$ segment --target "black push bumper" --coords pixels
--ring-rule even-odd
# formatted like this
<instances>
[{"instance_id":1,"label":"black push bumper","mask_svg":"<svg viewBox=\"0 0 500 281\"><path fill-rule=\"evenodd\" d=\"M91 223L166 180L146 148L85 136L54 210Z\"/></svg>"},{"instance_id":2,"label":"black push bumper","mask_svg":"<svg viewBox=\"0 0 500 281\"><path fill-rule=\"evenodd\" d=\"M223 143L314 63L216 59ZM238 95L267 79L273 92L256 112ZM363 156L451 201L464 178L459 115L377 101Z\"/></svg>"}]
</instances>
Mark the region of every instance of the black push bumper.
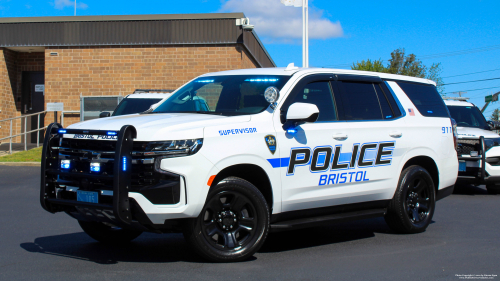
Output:
<instances>
[{"instance_id":1,"label":"black push bumper","mask_svg":"<svg viewBox=\"0 0 500 281\"><path fill-rule=\"evenodd\" d=\"M133 217L140 220L147 219L142 210L133 199L129 199L128 193L131 186L131 172L133 141L137 134L136 129L130 125L126 125L121 128L119 132L111 131L93 130L63 129L61 125L54 122L48 126L43 146L41 169L40 201L43 208L49 212L53 213L63 211L67 211L67 206L72 207L89 208L93 210L106 211L111 212L113 221L118 224L127 226L131 224ZM58 178L62 175L67 175L67 172L61 171L59 157L59 145L63 134L75 134L105 136L112 134L117 135L116 147L114 154L114 174L107 179L112 181L113 191L112 202L101 204L88 203L57 198ZM99 177L107 177L104 175L99 175ZM91 175L85 175L86 178Z\"/></svg>"},{"instance_id":2,"label":"black push bumper","mask_svg":"<svg viewBox=\"0 0 500 281\"><path fill-rule=\"evenodd\" d=\"M486 170L485 166L486 162L484 138L482 135L479 139L479 142L474 150L478 152L478 156L472 156L468 157L458 156L458 160L459 164L464 162L466 166L464 171L458 171L457 182L463 183L478 184L484 184L487 179L488 181L488 177L486 174ZM468 167L467 164L469 162L479 162L479 167Z\"/></svg>"},{"instance_id":3,"label":"black push bumper","mask_svg":"<svg viewBox=\"0 0 500 281\"><path fill-rule=\"evenodd\" d=\"M478 156L474 156L467 157L459 156L458 158L459 162L479 162L479 167L475 168L466 167L466 171L459 171L457 179L457 183L466 183L478 185L483 184L500 183L500 176L492 176L488 175L485 169L488 160L485 155L486 153L486 148L483 135L479 138L479 143L477 146Z\"/></svg>"}]
</instances>

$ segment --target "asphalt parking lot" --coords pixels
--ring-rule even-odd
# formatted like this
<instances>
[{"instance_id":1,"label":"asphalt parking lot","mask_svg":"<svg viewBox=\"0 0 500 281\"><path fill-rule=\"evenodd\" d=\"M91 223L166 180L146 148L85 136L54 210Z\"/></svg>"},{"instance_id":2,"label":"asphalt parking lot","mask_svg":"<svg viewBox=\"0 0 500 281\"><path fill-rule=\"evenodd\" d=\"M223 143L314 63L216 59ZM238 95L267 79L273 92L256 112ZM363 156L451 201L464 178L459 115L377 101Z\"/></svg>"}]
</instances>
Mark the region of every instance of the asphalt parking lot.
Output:
<instances>
[{"instance_id":1,"label":"asphalt parking lot","mask_svg":"<svg viewBox=\"0 0 500 281\"><path fill-rule=\"evenodd\" d=\"M488 195L485 189L471 186L459 188L453 195L438 202L433 221L425 233L413 235L398 235L391 232L382 219L372 219L280 233L271 234L263 248L249 261L230 264L219 264L207 263L190 251L181 234L143 234L127 246L105 246L93 241L79 227L76 221L63 213L51 214L44 211L39 204L39 183L40 169L36 167L18 167L0 166L0 280L11 280L192 280L196 279L225 280L245 279L274 280L298 280L328 279L347 280L462 280L456 275L465 274L500 275L500 223L500 196ZM492 280L500 280L498 276Z\"/></svg>"}]
</instances>

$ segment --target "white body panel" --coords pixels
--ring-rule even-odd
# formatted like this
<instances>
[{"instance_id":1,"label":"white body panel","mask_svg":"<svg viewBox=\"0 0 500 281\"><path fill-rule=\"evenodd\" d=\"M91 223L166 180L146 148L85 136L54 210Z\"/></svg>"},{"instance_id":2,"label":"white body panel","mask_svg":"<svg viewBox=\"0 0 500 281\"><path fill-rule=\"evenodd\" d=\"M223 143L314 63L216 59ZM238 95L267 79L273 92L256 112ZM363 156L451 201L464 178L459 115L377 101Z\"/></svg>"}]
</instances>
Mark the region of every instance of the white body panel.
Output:
<instances>
[{"instance_id":1,"label":"white body panel","mask_svg":"<svg viewBox=\"0 0 500 281\"><path fill-rule=\"evenodd\" d=\"M162 224L165 220L178 218L197 217L203 207L210 187L207 183L211 177L228 167L241 164L257 165L266 173L272 188L273 201L272 214L289 211L354 203L391 199L396 189L401 171L407 161L416 156L426 156L434 161L439 171L439 189L454 185L458 169L452 134L442 134L441 127L451 127L450 119L422 117L417 111L414 116L408 116L407 108L416 108L395 82L388 82L405 112L402 117L389 121L366 121L315 123L307 123L299 126L297 135L292 136L285 132L280 121L280 107L296 83L306 76L312 74L331 73L363 75L433 84L432 81L411 77L404 77L387 74L344 70L310 69L288 71L278 68L228 71L208 74L212 76L219 75L265 74L270 75L287 75L292 76L281 90L276 109L269 107L262 113L229 117L215 115L182 113L129 115L97 119L72 125L68 128L107 130L118 130L125 125L133 125L137 131L136 141L157 141L191 139L203 139L203 145L200 151L192 156L161 159L161 169L181 176L181 201L174 205L154 205L139 193L130 192L129 196L135 199L154 224ZM281 165L281 159L290 158L290 150L295 147L308 147L312 150L319 146L329 146L333 149L340 144L342 153L352 152L354 144L377 143L377 147L367 151L367 156L377 149L379 143L394 142L396 146L385 151L391 151L390 164L366 167L352 167L343 171L330 169L317 173L311 173L310 165L296 166L294 175L287 175L288 166ZM340 174L340 182L321 184L321 175ZM269 134L276 137L276 150L274 155L264 140ZM72 134L64 138L75 138Z\"/></svg>"}]
</instances>

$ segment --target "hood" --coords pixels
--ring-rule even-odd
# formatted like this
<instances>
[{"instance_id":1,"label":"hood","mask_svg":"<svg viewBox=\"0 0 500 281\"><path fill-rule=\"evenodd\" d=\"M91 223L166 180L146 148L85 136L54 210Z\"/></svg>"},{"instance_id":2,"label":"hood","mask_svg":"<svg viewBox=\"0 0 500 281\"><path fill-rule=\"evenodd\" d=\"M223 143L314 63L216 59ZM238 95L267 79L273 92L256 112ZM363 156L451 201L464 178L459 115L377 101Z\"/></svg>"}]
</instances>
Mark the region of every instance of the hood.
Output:
<instances>
[{"instance_id":1,"label":"hood","mask_svg":"<svg viewBox=\"0 0 500 281\"><path fill-rule=\"evenodd\" d=\"M226 116L202 114L182 113L172 113L168 114L141 114L127 115L103 118L95 119L70 125L68 128L74 129L107 130L118 131L123 125L131 125L135 127L137 131L137 141L167 140L180 139L188 139L203 138L203 127L210 126L248 122L252 119L249 115L239 116Z\"/></svg>"},{"instance_id":2,"label":"hood","mask_svg":"<svg viewBox=\"0 0 500 281\"><path fill-rule=\"evenodd\" d=\"M500 136L494 132L492 131L482 129L478 128L466 127L457 127L458 137L459 138L479 138L480 136L484 136L484 138L499 138Z\"/></svg>"}]
</instances>

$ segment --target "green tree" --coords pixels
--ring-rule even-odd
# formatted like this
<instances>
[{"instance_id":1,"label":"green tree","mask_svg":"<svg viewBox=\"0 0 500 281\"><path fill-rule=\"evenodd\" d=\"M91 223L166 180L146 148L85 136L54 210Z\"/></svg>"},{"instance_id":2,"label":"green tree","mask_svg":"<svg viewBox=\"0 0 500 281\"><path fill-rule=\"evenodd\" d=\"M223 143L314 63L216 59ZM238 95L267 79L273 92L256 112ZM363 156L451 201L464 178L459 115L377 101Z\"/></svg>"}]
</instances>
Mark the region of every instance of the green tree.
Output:
<instances>
[{"instance_id":1,"label":"green tree","mask_svg":"<svg viewBox=\"0 0 500 281\"><path fill-rule=\"evenodd\" d=\"M371 61L369 58L368 60L364 60L360 62L354 63L352 67L351 68L356 70L360 70L376 72L387 72L386 68L383 64L383 63L382 59Z\"/></svg>"},{"instance_id":2,"label":"green tree","mask_svg":"<svg viewBox=\"0 0 500 281\"><path fill-rule=\"evenodd\" d=\"M386 66L382 65L384 60L380 59L372 61L369 59L354 63L350 68L354 70L359 70L379 72L404 75L429 79L435 81L439 92L443 94L444 90L443 83L441 76L442 69L440 63L435 63L428 67L423 64L420 60L418 60L415 54L406 55L405 48L400 48L391 52L391 57Z\"/></svg>"},{"instance_id":3,"label":"green tree","mask_svg":"<svg viewBox=\"0 0 500 281\"><path fill-rule=\"evenodd\" d=\"M500 121L500 111L499 109L495 109L492 114L490 118L491 121Z\"/></svg>"}]
</instances>

